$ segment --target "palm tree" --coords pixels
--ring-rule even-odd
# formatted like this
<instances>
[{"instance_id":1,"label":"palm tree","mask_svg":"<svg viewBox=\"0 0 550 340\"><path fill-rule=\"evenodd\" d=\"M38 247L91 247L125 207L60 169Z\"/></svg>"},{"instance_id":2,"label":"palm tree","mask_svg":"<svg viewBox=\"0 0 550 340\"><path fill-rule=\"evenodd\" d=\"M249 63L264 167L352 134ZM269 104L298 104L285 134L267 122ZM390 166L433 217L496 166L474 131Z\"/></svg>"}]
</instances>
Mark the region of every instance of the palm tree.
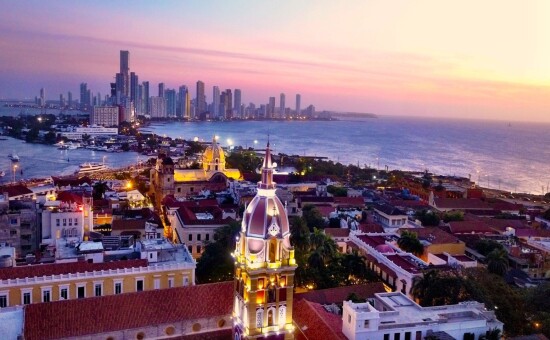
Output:
<instances>
[{"instance_id":1,"label":"palm tree","mask_svg":"<svg viewBox=\"0 0 550 340\"><path fill-rule=\"evenodd\" d=\"M501 338L501 330L497 328L495 328L488 331L487 331L485 335L480 336L479 340L500 340Z\"/></svg>"},{"instance_id":2,"label":"palm tree","mask_svg":"<svg viewBox=\"0 0 550 340\"><path fill-rule=\"evenodd\" d=\"M423 244L419 241L416 233L405 230L401 233L400 237L397 242L398 246L404 251L412 253L416 255L422 255L424 252L424 248Z\"/></svg>"},{"instance_id":3,"label":"palm tree","mask_svg":"<svg viewBox=\"0 0 550 340\"><path fill-rule=\"evenodd\" d=\"M364 257L360 255L355 251L351 254L347 254L343 256L341 263L346 275L345 279L348 283L352 283L352 279L365 279L367 275L368 270L364 260Z\"/></svg>"},{"instance_id":4,"label":"palm tree","mask_svg":"<svg viewBox=\"0 0 550 340\"><path fill-rule=\"evenodd\" d=\"M109 188L106 182L100 181L99 181L93 185L93 199L96 200L102 199L106 191L110 189Z\"/></svg>"},{"instance_id":5,"label":"palm tree","mask_svg":"<svg viewBox=\"0 0 550 340\"><path fill-rule=\"evenodd\" d=\"M508 269L508 252L504 249L495 249L487 255L487 259L488 263L487 267L488 271L499 276L503 276L507 273Z\"/></svg>"}]
</instances>

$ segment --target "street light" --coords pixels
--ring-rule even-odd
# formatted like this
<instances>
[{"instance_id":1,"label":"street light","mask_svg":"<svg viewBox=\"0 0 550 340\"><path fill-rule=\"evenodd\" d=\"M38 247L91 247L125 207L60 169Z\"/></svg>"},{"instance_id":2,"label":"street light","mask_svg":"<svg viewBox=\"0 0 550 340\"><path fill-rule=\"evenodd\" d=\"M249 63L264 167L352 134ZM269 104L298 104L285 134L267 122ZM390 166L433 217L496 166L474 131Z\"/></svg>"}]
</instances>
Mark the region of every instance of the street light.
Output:
<instances>
[{"instance_id":1,"label":"street light","mask_svg":"<svg viewBox=\"0 0 550 340\"><path fill-rule=\"evenodd\" d=\"M15 183L16 182L15 178L16 174L16 170L18 166L17 164L13 164L12 171L13 169L13 183Z\"/></svg>"}]
</instances>

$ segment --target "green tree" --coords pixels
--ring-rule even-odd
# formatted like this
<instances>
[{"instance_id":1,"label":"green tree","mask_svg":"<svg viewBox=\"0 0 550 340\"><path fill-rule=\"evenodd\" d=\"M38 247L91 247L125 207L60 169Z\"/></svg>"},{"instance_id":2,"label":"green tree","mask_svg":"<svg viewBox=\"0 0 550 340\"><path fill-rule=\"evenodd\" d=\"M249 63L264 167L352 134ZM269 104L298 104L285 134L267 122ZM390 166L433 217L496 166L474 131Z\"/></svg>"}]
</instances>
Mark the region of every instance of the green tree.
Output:
<instances>
[{"instance_id":1,"label":"green tree","mask_svg":"<svg viewBox=\"0 0 550 340\"><path fill-rule=\"evenodd\" d=\"M497 328L495 328L488 331L487 331L485 335L480 336L479 340L500 340L501 338L501 330Z\"/></svg>"},{"instance_id":2,"label":"green tree","mask_svg":"<svg viewBox=\"0 0 550 340\"><path fill-rule=\"evenodd\" d=\"M398 246L403 250L414 254L419 256L424 253L424 247L418 238L416 233L405 230L401 232L400 237L397 242Z\"/></svg>"},{"instance_id":3,"label":"green tree","mask_svg":"<svg viewBox=\"0 0 550 340\"><path fill-rule=\"evenodd\" d=\"M50 131L44 135L44 142L47 144L54 144L56 141L57 136L56 136L55 132L51 131Z\"/></svg>"},{"instance_id":4,"label":"green tree","mask_svg":"<svg viewBox=\"0 0 550 340\"><path fill-rule=\"evenodd\" d=\"M440 219L438 215L434 212L430 210L420 210L415 213L415 218L421 221L422 225L425 226L438 226L440 222Z\"/></svg>"},{"instance_id":5,"label":"green tree","mask_svg":"<svg viewBox=\"0 0 550 340\"><path fill-rule=\"evenodd\" d=\"M323 229L325 226L325 221L318 209L313 205L306 204L302 209L303 217L310 231L314 231L314 228L318 228Z\"/></svg>"},{"instance_id":6,"label":"green tree","mask_svg":"<svg viewBox=\"0 0 550 340\"><path fill-rule=\"evenodd\" d=\"M83 134L82 137L82 142L86 143L86 144L90 141L91 137L91 136L87 134Z\"/></svg>"},{"instance_id":7,"label":"green tree","mask_svg":"<svg viewBox=\"0 0 550 340\"><path fill-rule=\"evenodd\" d=\"M106 182L102 181L97 181L93 186L93 191L92 195L94 200L99 200L103 198L103 196L105 193L109 188Z\"/></svg>"},{"instance_id":8,"label":"green tree","mask_svg":"<svg viewBox=\"0 0 550 340\"><path fill-rule=\"evenodd\" d=\"M39 136L39 132L38 128L31 128L27 133L25 138L27 142L31 142L35 141L38 137Z\"/></svg>"},{"instance_id":9,"label":"green tree","mask_svg":"<svg viewBox=\"0 0 550 340\"><path fill-rule=\"evenodd\" d=\"M487 255L487 268L489 272L500 276L504 276L508 270L508 252L504 249L495 249Z\"/></svg>"},{"instance_id":10,"label":"green tree","mask_svg":"<svg viewBox=\"0 0 550 340\"><path fill-rule=\"evenodd\" d=\"M333 185L329 185L327 188L327 192L331 194L336 197L347 197L347 188L334 186Z\"/></svg>"},{"instance_id":11,"label":"green tree","mask_svg":"<svg viewBox=\"0 0 550 340\"><path fill-rule=\"evenodd\" d=\"M310 232L308 228L307 224L302 218L298 217L293 217L291 221L290 226L291 235L290 237L291 243L298 251L305 252L309 249L309 236Z\"/></svg>"},{"instance_id":12,"label":"green tree","mask_svg":"<svg viewBox=\"0 0 550 340\"><path fill-rule=\"evenodd\" d=\"M479 253L485 256L486 256L490 253L496 249L503 249L503 246L499 243L493 240L485 239L481 239L477 241L476 241L474 245L474 249Z\"/></svg>"},{"instance_id":13,"label":"green tree","mask_svg":"<svg viewBox=\"0 0 550 340\"><path fill-rule=\"evenodd\" d=\"M225 281L232 280L234 273L234 260L231 254L235 249L236 238L240 230L240 224L237 222L233 222L228 225L218 228L215 232L213 242L208 242L203 253L197 263L196 271L196 275L198 283L204 283Z\"/></svg>"},{"instance_id":14,"label":"green tree","mask_svg":"<svg viewBox=\"0 0 550 340\"><path fill-rule=\"evenodd\" d=\"M464 213L460 211L453 211L449 212L446 212L443 216L443 221L446 223L453 221L463 221L464 219Z\"/></svg>"}]
</instances>

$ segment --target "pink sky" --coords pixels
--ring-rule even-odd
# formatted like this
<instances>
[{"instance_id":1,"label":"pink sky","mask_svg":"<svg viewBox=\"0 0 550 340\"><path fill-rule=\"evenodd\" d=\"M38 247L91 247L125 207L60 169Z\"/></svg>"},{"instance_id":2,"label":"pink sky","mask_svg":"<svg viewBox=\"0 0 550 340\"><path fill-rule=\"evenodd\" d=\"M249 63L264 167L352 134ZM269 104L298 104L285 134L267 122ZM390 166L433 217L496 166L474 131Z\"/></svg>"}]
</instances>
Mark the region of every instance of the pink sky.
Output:
<instances>
[{"instance_id":1,"label":"pink sky","mask_svg":"<svg viewBox=\"0 0 550 340\"><path fill-rule=\"evenodd\" d=\"M87 82L94 92L107 93L109 83L118 69L119 49L130 50L130 67L141 79L151 81L151 92L155 95L157 82L165 82L168 88L187 84L194 92L196 80L203 80L207 87L207 99L211 100L212 86L242 89L244 102L267 103L268 97L286 93L287 105L293 106L295 93L302 93L302 108L311 103L318 109L376 113L382 115L410 115L534 121L550 121L550 44L550 23L545 17L550 11L550 1L513 2L491 1L354 1L340 2L315 0L311 1L254 2L250 1L185 2L99 1L91 3L63 1L25 1L4 3L0 19L0 98L33 97L45 86L48 99L59 98L59 93L71 90L76 99L79 82Z\"/></svg>"}]
</instances>

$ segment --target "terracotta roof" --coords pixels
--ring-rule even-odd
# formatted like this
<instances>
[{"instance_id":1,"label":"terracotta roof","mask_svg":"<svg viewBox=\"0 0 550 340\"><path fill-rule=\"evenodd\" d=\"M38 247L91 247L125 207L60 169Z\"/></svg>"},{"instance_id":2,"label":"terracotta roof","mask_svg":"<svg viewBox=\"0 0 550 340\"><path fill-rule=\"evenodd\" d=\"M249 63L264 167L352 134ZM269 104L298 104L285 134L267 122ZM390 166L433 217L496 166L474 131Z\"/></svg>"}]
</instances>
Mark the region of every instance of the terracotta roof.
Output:
<instances>
[{"instance_id":1,"label":"terracotta roof","mask_svg":"<svg viewBox=\"0 0 550 340\"><path fill-rule=\"evenodd\" d=\"M233 282L227 282L130 293L91 298L70 300L28 305L25 307L24 334L25 339L30 340L38 339L42 340L72 337L79 337L90 334L101 333L127 329L133 329L155 325L197 319L209 318L231 314L233 297Z\"/></svg>"},{"instance_id":2,"label":"terracotta roof","mask_svg":"<svg viewBox=\"0 0 550 340\"><path fill-rule=\"evenodd\" d=\"M494 230L489 227L485 222L481 221L456 221L452 222L449 222L449 227L451 234L478 233L483 233L481 234L490 233L494 233Z\"/></svg>"},{"instance_id":3,"label":"terracotta roof","mask_svg":"<svg viewBox=\"0 0 550 340\"><path fill-rule=\"evenodd\" d=\"M145 226L146 220L144 219L137 219L133 220L125 219L117 219L112 221L112 229L113 231L120 230L145 230Z\"/></svg>"},{"instance_id":4,"label":"terracotta roof","mask_svg":"<svg viewBox=\"0 0 550 340\"><path fill-rule=\"evenodd\" d=\"M330 214L334 212L335 212L335 208L333 206L329 205L316 205L317 210L320 212L321 216L328 218L329 218Z\"/></svg>"},{"instance_id":5,"label":"terracotta roof","mask_svg":"<svg viewBox=\"0 0 550 340\"><path fill-rule=\"evenodd\" d=\"M388 204L382 203L384 204L380 204L373 206L374 209L379 211L387 215L396 216L401 215L405 215L405 212L404 212L397 208L389 204Z\"/></svg>"},{"instance_id":6,"label":"terracotta roof","mask_svg":"<svg viewBox=\"0 0 550 340\"><path fill-rule=\"evenodd\" d=\"M15 185L11 185L1 186L0 189L0 194L7 192L9 197L14 197L18 196L25 195L33 194L33 192L25 186L21 184L17 184Z\"/></svg>"},{"instance_id":7,"label":"terracotta roof","mask_svg":"<svg viewBox=\"0 0 550 340\"><path fill-rule=\"evenodd\" d=\"M364 223L359 225L359 230L365 233L382 233L384 232L384 228L381 226L377 224L373 223Z\"/></svg>"},{"instance_id":8,"label":"terracotta roof","mask_svg":"<svg viewBox=\"0 0 550 340\"><path fill-rule=\"evenodd\" d=\"M332 238L337 237L341 238L342 237L349 237L350 231L350 229L344 228L324 228L325 234L326 234L332 237Z\"/></svg>"},{"instance_id":9,"label":"terracotta roof","mask_svg":"<svg viewBox=\"0 0 550 340\"><path fill-rule=\"evenodd\" d=\"M147 260L138 259L136 260L127 260L98 263L79 262L61 263L47 264L29 265L5 268L0 269L0 280L14 279L19 278L36 277L56 275L72 273L80 273L104 270L140 267L147 267Z\"/></svg>"},{"instance_id":10,"label":"terracotta roof","mask_svg":"<svg viewBox=\"0 0 550 340\"><path fill-rule=\"evenodd\" d=\"M299 293L294 294L294 300L297 301L303 299L321 304L342 303L351 293L355 293L359 298L364 299L374 297L375 293L385 292L383 282L374 282L366 284L332 288Z\"/></svg>"},{"instance_id":11,"label":"terracotta roof","mask_svg":"<svg viewBox=\"0 0 550 340\"><path fill-rule=\"evenodd\" d=\"M334 197L334 203L338 204L339 205L351 206L364 207L365 203L363 197Z\"/></svg>"},{"instance_id":12,"label":"terracotta roof","mask_svg":"<svg viewBox=\"0 0 550 340\"><path fill-rule=\"evenodd\" d=\"M319 304L302 299L302 300L293 303L293 318L299 329L296 330L295 335L297 340L306 339L340 339L344 340L346 338L342 332L342 320L340 316L328 312Z\"/></svg>"},{"instance_id":13,"label":"terracotta roof","mask_svg":"<svg viewBox=\"0 0 550 340\"><path fill-rule=\"evenodd\" d=\"M83 199L82 195L77 194L69 191L62 191L64 192L59 192L57 195L57 200L60 201L68 203L75 202L73 203L81 204L83 203Z\"/></svg>"},{"instance_id":14,"label":"terracotta roof","mask_svg":"<svg viewBox=\"0 0 550 340\"><path fill-rule=\"evenodd\" d=\"M486 202L486 201L479 199L455 198L435 198L434 200L436 208L453 209L463 210L465 209L488 210L492 209L491 205Z\"/></svg>"},{"instance_id":15,"label":"terracotta roof","mask_svg":"<svg viewBox=\"0 0 550 340\"><path fill-rule=\"evenodd\" d=\"M398 231L406 230L417 234L418 238L421 240L425 240L433 244L441 244L458 243L461 241L457 237L447 232L436 227L425 227L423 228L402 228Z\"/></svg>"}]
</instances>

